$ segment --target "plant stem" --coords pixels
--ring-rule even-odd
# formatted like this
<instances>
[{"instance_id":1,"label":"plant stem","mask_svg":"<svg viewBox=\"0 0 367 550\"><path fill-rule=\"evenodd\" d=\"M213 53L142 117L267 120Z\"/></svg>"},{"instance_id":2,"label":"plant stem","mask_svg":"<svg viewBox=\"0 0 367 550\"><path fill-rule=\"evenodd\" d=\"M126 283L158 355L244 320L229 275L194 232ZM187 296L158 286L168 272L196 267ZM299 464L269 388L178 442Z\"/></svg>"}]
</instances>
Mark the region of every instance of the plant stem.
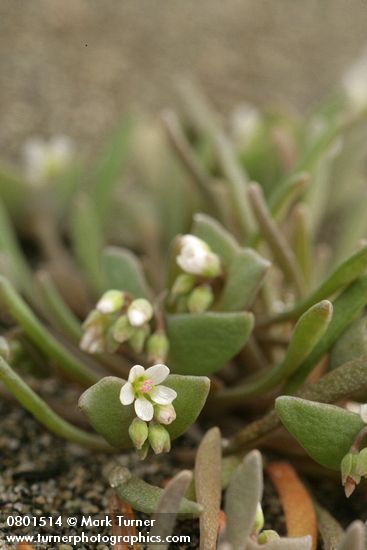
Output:
<instances>
[{"instance_id":1,"label":"plant stem","mask_svg":"<svg viewBox=\"0 0 367 550\"><path fill-rule=\"evenodd\" d=\"M297 397L322 403L334 403L342 399L350 397L353 393L367 389L366 367L367 357L363 356L359 358L346 363L322 377L322 378L313 384L306 387L297 394ZM274 409L260 419L253 422L238 432L227 441L224 446L224 450L226 454L237 452L244 448L252 447L261 438L267 435L281 425L280 419Z\"/></svg>"},{"instance_id":2,"label":"plant stem","mask_svg":"<svg viewBox=\"0 0 367 550\"><path fill-rule=\"evenodd\" d=\"M268 209L261 189L258 184L251 184L248 191L251 204L259 225L260 231L271 249L277 262L287 279L293 283L298 293L302 296L305 290L305 285L303 277L298 265L296 259L292 250L274 222Z\"/></svg>"},{"instance_id":3,"label":"plant stem","mask_svg":"<svg viewBox=\"0 0 367 550\"><path fill-rule=\"evenodd\" d=\"M100 437L82 430L70 424L55 413L13 370L1 356L0 358L0 379L11 393L20 403L29 412L43 425L49 430L56 435L74 443L78 443L82 446L98 450L111 451L111 447Z\"/></svg>"},{"instance_id":4,"label":"plant stem","mask_svg":"<svg viewBox=\"0 0 367 550\"><path fill-rule=\"evenodd\" d=\"M160 115L168 138L171 145L181 162L198 186L199 189L205 198L215 211L219 210L218 202L212 188L213 184L210 177L207 174L196 157L192 148L184 133L179 120L175 112L166 110Z\"/></svg>"},{"instance_id":5,"label":"plant stem","mask_svg":"<svg viewBox=\"0 0 367 550\"><path fill-rule=\"evenodd\" d=\"M299 367L311 352L324 334L331 320L333 310L332 305L329 301L325 300L311 307L307 312L305 312L295 327L288 349L282 361L259 377L232 388L227 388L219 391L213 398L217 403L224 404L233 404L237 402L242 402L245 398L262 394L289 377L292 373L296 372Z\"/></svg>"},{"instance_id":6,"label":"plant stem","mask_svg":"<svg viewBox=\"0 0 367 550\"><path fill-rule=\"evenodd\" d=\"M60 368L69 376L76 381L84 385L88 386L98 381L98 376L60 344L40 322L7 279L0 275L0 296L4 302L9 312L22 327L30 339L50 358L55 360Z\"/></svg>"},{"instance_id":7,"label":"plant stem","mask_svg":"<svg viewBox=\"0 0 367 550\"><path fill-rule=\"evenodd\" d=\"M37 275L37 279L41 288L47 310L49 311L57 326L61 330L75 341L79 341L82 334L81 326L77 318L64 301L49 273L45 271L40 271Z\"/></svg>"}]
</instances>

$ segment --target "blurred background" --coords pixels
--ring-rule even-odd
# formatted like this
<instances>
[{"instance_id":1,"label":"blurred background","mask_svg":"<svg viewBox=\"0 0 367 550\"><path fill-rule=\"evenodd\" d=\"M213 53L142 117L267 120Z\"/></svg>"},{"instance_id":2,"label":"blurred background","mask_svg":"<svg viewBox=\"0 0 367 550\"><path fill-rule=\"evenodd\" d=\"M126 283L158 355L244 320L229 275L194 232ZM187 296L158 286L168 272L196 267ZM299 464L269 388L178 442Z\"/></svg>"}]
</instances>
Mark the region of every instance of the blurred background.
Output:
<instances>
[{"instance_id":1,"label":"blurred background","mask_svg":"<svg viewBox=\"0 0 367 550\"><path fill-rule=\"evenodd\" d=\"M364 47L366 38L367 4L361 0L251 0L126 0L0 0L0 147L2 159L16 157L20 146L28 136L36 134L46 137L56 133L70 135L90 151L110 134L117 118L128 109L139 107L151 113L176 102L174 80L177 75L191 75L195 77L219 109L226 111L236 102L245 99L259 105L283 106L297 110L305 110L339 82L342 73Z\"/></svg>"}]
</instances>

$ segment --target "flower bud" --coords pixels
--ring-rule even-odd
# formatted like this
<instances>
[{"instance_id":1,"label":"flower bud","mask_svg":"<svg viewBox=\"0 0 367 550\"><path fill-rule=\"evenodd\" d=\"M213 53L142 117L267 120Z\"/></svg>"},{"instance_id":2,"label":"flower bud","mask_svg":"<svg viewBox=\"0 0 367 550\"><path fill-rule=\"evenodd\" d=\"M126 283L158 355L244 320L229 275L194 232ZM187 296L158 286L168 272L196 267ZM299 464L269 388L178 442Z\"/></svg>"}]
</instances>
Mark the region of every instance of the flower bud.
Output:
<instances>
[{"instance_id":1,"label":"flower bud","mask_svg":"<svg viewBox=\"0 0 367 550\"><path fill-rule=\"evenodd\" d=\"M341 472L343 485L348 476L354 478L356 474L357 460L358 456L357 453L353 452L349 452L348 454L344 456L341 462Z\"/></svg>"},{"instance_id":2,"label":"flower bud","mask_svg":"<svg viewBox=\"0 0 367 550\"><path fill-rule=\"evenodd\" d=\"M347 498L352 494L358 484L360 483L361 477L358 473L358 454L355 452L350 452L346 455L345 455L341 462L341 470L342 482L344 489Z\"/></svg>"},{"instance_id":3,"label":"flower bud","mask_svg":"<svg viewBox=\"0 0 367 550\"><path fill-rule=\"evenodd\" d=\"M121 315L116 321L113 326L112 331L113 338L119 343L123 343L129 339L132 335L134 330L131 326L126 315Z\"/></svg>"},{"instance_id":4,"label":"flower bud","mask_svg":"<svg viewBox=\"0 0 367 550\"><path fill-rule=\"evenodd\" d=\"M166 429L160 424L151 424L149 428L149 432L148 439L149 437L149 442L155 454L160 454L164 452L169 452L171 447L170 435Z\"/></svg>"},{"instance_id":5,"label":"flower bud","mask_svg":"<svg viewBox=\"0 0 367 550\"><path fill-rule=\"evenodd\" d=\"M84 330L84 334L83 334L79 345L82 350L88 353L101 353L105 351L105 332L107 327L106 318L96 310L93 310L88 316L82 326Z\"/></svg>"},{"instance_id":6,"label":"flower bud","mask_svg":"<svg viewBox=\"0 0 367 550\"><path fill-rule=\"evenodd\" d=\"M195 285L196 281L196 277L194 275L183 273L178 276L175 281L173 285L171 290L172 294L176 296L180 295L184 295L191 291Z\"/></svg>"},{"instance_id":7,"label":"flower bud","mask_svg":"<svg viewBox=\"0 0 367 550\"><path fill-rule=\"evenodd\" d=\"M263 530L258 536L257 542L261 545L265 544L269 542L278 540L280 537L276 531L272 530Z\"/></svg>"},{"instance_id":8,"label":"flower bud","mask_svg":"<svg viewBox=\"0 0 367 550\"><path fill-rule=\"evenodd\" d=\"M260 503L258 503L254 522L253 526L252 531L253 534L257 534L260 532L264 525L264 517L262 508Z\"/></svg>"},{"instance_id":9,"label":"flower bud","mask_svg":"<svg viewBox=\"0 0 367 550\"><path fill-rule=\"evenodd\" d=\"M167 337L164 331L158 330L148 338L146 346L147 356L148 354L148 360L154 363L164 363L167 357L169 348L169 342Z\"/></svg>"},{"instance_id":10,"label":"flower bud","mask_svg":"<svg viewBox=\"0 0 367 550\"><path fill-rule=\"evenodd\" d=\"M146 325L141 327L133 329L133 331L128 341L132 349L137 353L141 353L143 350L145 341L150 331L149 326Z\"/></svg>"},{"instance_id":11,"label":"flower bud","mask_svg":"<svg viewBox=\"0 0 367 550\"><path fill-rule=\"evenodd\" d=\"M187 305L190 312L193 313L202 313L208 310L212 304L214 300L214 293L209 285L201 285L193 290L189 296Z\"/></svg>"},{"instance_id":12,"label":"flower bud","mask_svg":"<svg viewBox=\"0 0 367 550\"><path fill-rule=\"evenodd\" d=\"M96 308L100 313L105 314L115 313L121 309L125 301L125 297L124 293L118 290L109 290L102 295L101 299L97 302Z\"/></svg>"},{"instance_id":13,"label":"flower bud","mask_svg":"<svg viewBox=\"0 0 367 550\"><path fill-rule=\"evenodd\" d=\"M10 347L7 340L4 337L0 336L0 357L1 357L7 361L9 360L10 356Z\"/></svg>"},{"instance_id":14,"label":"flower bud","mask_svg":"<svg viewBox=\"0 0 367 550\"><path fill-rule=\"evenodd\" d=\"M143 460L145 459L148 453L149 449L149 441L147 440L143 445L141 449L137 449L137 453L140 459Z\"/></svg>"},{"instance_id":15,"label":"flower bud","mask_svg":"<svg viewBox=\"0 0 367 550\"><path fill-rule=\"evenodd\" d=\"M176 259L178 266L184 271L189 274L210 277L215 277L219 275L221 271L220 260L216 254L212 252L209 246L202 240L192 235L183 235L180 240L180 252Z\"/></svg>"},{"instance_id":16,"label":"flower bud","mask_svg":"<svg viewBox=\"0 0 367 550\"><path fill-rule=\"evenodd\" d=\"M136 449L141 450L148 437L148 427L147 423L139 418L134 418L129 427L129 435Z\"/></svg>"},{"instance_id":17,"label":"flower bud","mask_svg":"<svg viewBox=\"0 0 367 550\"><path fill-rule=\"evenodd\" d=\"M361 450L357 456L356 461L356 473L358 476L365 477L367 476L367 448L365 448Z\"/></svg>"},{"instance_id":18,"label":"flower bud","mask_svg":"<svg viewBox=\"0 0 367 550\"><path fill-rule=\"evenodd\" d=\"M158 423L162 424L167 425L171 424L176 418L176 412L173 405L171 404L167 404L169 405L156 405L154 408L154 417Z\"/></svg>"},{"instance_id":19,"label":"flower bud","mask_svg":"<svg viewBox=\"0 0 367 550\"><path fill-rule=\"evenodd\" d=\"M152 318L153 314L153 310L152 306L149 301L143 298L141 298L133 301L130 305L127 311L127 316L130 324L134 327L140 327L146 323Z\"/></svg>"}]
</instances>

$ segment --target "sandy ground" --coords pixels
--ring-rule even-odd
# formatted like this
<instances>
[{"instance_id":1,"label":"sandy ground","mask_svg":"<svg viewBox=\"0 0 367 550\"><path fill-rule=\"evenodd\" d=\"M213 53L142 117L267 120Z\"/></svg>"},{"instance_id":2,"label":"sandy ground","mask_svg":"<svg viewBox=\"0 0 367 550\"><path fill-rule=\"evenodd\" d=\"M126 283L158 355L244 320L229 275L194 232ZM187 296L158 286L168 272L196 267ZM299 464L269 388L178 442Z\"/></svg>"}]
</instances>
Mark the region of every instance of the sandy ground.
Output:
<instances>
[{"instance_id":1,"label":"sandy ground","mask_svg":"<svg viewBox=\"0 0 367 550\"><path fill-rule=\"evenodd\" d=\"M98 141L109 132L118 115L133 105L143 106L152 112L175 101L173 81L176 74L192 74L199 80L219 108L226 108L243 97L261 104L284 103L303 108L337 82L342 71L364 46L367 17L367 4L361 0L203 0L24 0L0 0L0 149L2 157L14 154L25 137L31 134L67 133L88 143Z\"/></svg>"}]
</instances>

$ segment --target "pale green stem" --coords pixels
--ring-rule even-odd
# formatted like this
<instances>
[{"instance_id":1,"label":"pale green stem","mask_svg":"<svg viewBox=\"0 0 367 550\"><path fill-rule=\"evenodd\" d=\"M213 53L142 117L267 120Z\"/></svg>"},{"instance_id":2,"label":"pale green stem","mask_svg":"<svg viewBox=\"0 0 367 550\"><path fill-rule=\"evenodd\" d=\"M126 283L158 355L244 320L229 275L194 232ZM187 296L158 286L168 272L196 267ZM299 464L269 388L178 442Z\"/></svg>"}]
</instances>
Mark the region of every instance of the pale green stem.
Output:
<instances>
[{"instance_id":1,"label":"pale green stem","mask_svg":"<svg viewBox=\"0 0 367 550\"><path fill-rule=\"evenodd\" d=\"M247 382L232 388L229 388L219 391L214 396L212 400L221 404L227 403L232 404L243 401L247 397L260 395L274 387L294 373L314 348L326 330L330 322L333 309L331 303L326 300L315 305L302 316L295 327L288 349L284 358L280 363L255 380Z\"/></svg>"},{"instance_id":2,"label":"pale green stem","mask_svg":"<svg viewBox=\"0 0 367 550\"><path fill-rule=\"evenodd\" d=\"M182 164L197 185L202 194L215 211L220 212L219 204L213 189L213 182L201 165L184 133L177 115L172 111L167 110L162 113L161 117L167 136L172 147L176 153Z\"/></svg>"},{"instance_id":3,"label":"pale green stem","mask_svg":"<svg viewBox=\"0 0 367 550\"><path fill-rule=\"evenodd\" d=\"M45 271L40 271L37 275L37 279L40 285L45 304L52 317L55 321L57 327L75 341L78 343L82 335L82 330L79 321L64 301L53 281L49 273Z\"/></svg>"},{"instance_id":4,"label":"pale green stem","mask_svg":"<svg viewBox=\"0 0 367 550\"><path fill-rule=\"evenodd\" d=\"M364 391L367 389L366 366L367 357L362 357L346 363L322 377L320 380L311 385L307 386L295 396L312 401L323 403L334 403L349 397L358 391ZM242 449L253 446L263 437L267 435L281 425L280 419L274 409L262 418L253 422L238 432L227 441L225 445L225 451L227 454L237 452Z\"/></svg>"},{"instance_id":5,"label":"pale green stem","mask_svg":"<svg viewBox=\"0 0 367 550\"><path fill-rule=\"evenodd\" d=\"M293 282L296 289L301 296L304 292L305 288L303 277L300 271L295 257L293 252L284 238L282 234L274 222L268 209L261 189L258 184L251 184L248 191L251 204L259 225L260 231L271 249L275 259L289 281Z\"/></svg>"},{"instance_id":6,"label":"pale green stem","mask_svg":"<svg viewBox=\"0 0 367 550\"><path fill-rule=\"evenodd\" d=\"M23 329L28 336L30 340L44 352L46 356L56 361L59 368L65 372L69 377L82 384L88 386L98 381L98 376L60 344L40 322L14 288L6 278L0 276L0 297L5 304L7 309Z\"/></svg>"},{"instance_id":7,"label":"pale green stem","mask_svg":"<svg viewBox=\"0 0 367 550\"><path fill-rule=\"evenodd\" d=\"M236 214L237 220L240 226L243 237L248 237L253 233L256 228L255 218L247 194L248 178L243 169L240 165L233 150L231 143L224 133L217 131L214 142L216 150L219 165L228 185L233 209Z\"/></svg>"},{"instance_id":8,"label":"pale green stem","mask_svg":"<svg viewBox=\"0 0 367 550\"><path fill-rule=\"evenodd\" d=\"M337 291L351 283L363 274L367 268L367 245L365 245L337 267L335 271L315 290L304 300L299 303L294 307L279 314L260 321L258 326L262 326L287 321L296 318L300 315L316 302L331 296Z\"/></svg>"},{"instance_id":9,"label":"pale green stem","mask_svg":"<svg viewBox=\"0 0 367 550\"><path fill-rule=\"evenodd\" d=\"M0 355L0 379L6 387L25 409L31 413L34 417L37 420L50 431L59 437L63 438L71 442L76 443L88 448L104 451L112 451L111 447L100 437L77 428L60 417L30 388L15 372Z\"/></svg>"},{"instance_id":10,"label":"pale green stem","mask_svg":"<svg viewBox=\"0 0 367 550\"><path fill-rule=\"evenodd\" d=\"M312 265L311 236L308 211L306 206L302 204L298 204L294 209L292 218L293 224L293 246L298 263L308 287L310 285L312 278Z\"/></svg>"}]
</instances>

